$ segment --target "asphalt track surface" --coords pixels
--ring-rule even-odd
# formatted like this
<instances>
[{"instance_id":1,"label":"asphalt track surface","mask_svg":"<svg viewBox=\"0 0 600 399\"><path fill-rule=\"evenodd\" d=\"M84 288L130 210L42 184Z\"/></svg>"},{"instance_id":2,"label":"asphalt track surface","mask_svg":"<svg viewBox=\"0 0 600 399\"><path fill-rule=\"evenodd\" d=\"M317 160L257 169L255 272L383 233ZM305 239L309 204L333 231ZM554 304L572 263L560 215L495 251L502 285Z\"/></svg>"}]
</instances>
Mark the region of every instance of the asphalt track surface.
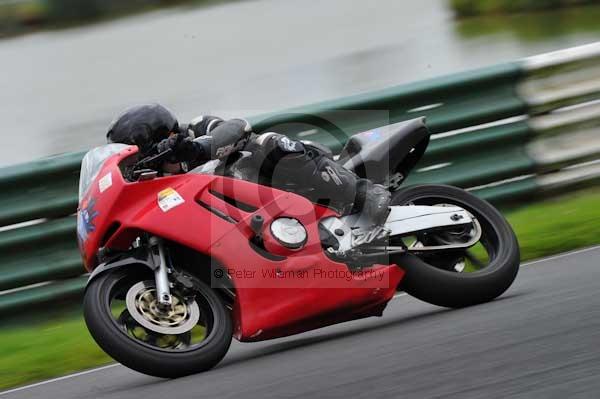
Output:
<instances>
[{"instance_id":1,"label":"asphalt track surface","mask_svg":"<svg viewBox=\"0 0 600 399\"><path fill-rule=\"evenodd\" d=\"M514 285L500 298L490 303L460 310L450 310L432 306L405 295L398 296L389 305L382 318L372 318L331 327L283 339L252 344L234 344L225 360L212 371L176 380L163 380L145 376L116 365L0 394L1 399L70 398L124 399L205 398L536 398L600 398L600 246L531 263L522 268Z\"/></svg>"}]
</instances>

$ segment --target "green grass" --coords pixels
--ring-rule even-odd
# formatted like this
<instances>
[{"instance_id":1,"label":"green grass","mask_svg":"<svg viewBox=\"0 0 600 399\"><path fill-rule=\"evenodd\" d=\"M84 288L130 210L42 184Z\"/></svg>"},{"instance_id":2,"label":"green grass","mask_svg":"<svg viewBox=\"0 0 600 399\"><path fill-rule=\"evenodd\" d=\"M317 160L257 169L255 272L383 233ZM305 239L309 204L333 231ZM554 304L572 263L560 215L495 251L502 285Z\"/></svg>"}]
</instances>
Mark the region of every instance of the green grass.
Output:
<instances>
[{"instance_id":1,"label":"green grass","mask_svg":"<svg viewBox=\"0 0 600 399\"><path fill-rule=\"evenodd\" d=\"M102 352L92 340L81 317L72 316L67 319L57 319L38 324L31 324L26 326L5 328L0 333L0 390L34 381L46 379L67 374L111 362L110 358Z\"/></svg>"},{"instance_id":2,"label":"green grass","mask_svg":"<svg viewBox=\"0 0 600 399\"><path fill-rule=\"evenodd\" d=\"M451 5L455 12L460 16L472 16L490 14L498 14L527 12L545 10L551 10L559 8L566 8L579 5L592 4L598 4L598 0L451 0Z\"/></svg>"},{"instance_id":3,"label":"green grass","mask_svg":"<svg viewBox=\"0 0 600 399\"><path fill-rule=\"evenodd\" d=\"M577 7L545 10L533 13L499 14L486 14L472 18L462 18L453 27L462 38L476 38L484 36L505 35L510 35L522 41L537 42L541 40L558 39L573 34L597 34L600 30L600 25L598 21L600 17L600 1L597 4Z\"/></svg>"},{"instance_id":4,"label":"green grass","mask_svg":"<svg viewBox=\"0 0 600 399\"><path fill-rule=\"evenodd\" d=\"M236 0L130 0L126 1L118 0L22 0L15 2L4 3L0 0L0 38L12 36L45 29L60 29L89 24L97 23L130 16L168 7L188 7L209 6L223 2Z\"/></svg>"},{"instance_id":5,"label":"green grass","mask_svg":"<svg viewBox=\"0 0 600 399\"><path fill-rule=\"evenodd\" d=\"M4 328L0 332L0 390L15 386L62 375L111 362L109 358L96 346L89 334L81 317L73 315L48 321ZM537 203L517 209L509 210L505 213L518 235L523 261L600 243L600 189L596 188Z\"/></svg>"},{"instance_id":6,"label":"green grass","mask_svg":"<svg viewBox=\"0 0 600 399\"><path fill-rule=\"evenodd\" d=\"M517 235L521 249L521 260L527 260L542 257L600 243L600 189L594 188L523 207L506 213L509 221Z\"/></svg>"}]
</instances>

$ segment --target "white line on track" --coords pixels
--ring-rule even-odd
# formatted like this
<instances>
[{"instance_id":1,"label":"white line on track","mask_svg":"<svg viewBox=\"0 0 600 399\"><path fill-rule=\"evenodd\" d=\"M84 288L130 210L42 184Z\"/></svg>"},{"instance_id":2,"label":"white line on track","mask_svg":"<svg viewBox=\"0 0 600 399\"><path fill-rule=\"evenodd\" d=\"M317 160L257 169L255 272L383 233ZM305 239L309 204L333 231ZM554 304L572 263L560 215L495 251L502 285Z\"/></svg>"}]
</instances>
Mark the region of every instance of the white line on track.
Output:
<instances>
[{"instance_id":1,"label":"white line on track","mask_svg":"<svg viewBox=\"0 0 600 399\"><path fill-rule=\"evenodd\" d=\"M6 395L12 393L44 385L51 383L84 375L99 371L100 371L115 367L121 364L111 364L109 365L76 373L44 381L24 386L9 390L8 391L0 392L0 396Z\"/></svg>"},{"instance_id":2,"label":"white line on track","mask_svg":"<svg viewBox=\"0 0 600 399\"><path fill-rule=\"evenodd\" d=\"M532 265L565 257L582 253L589 252L595 250L600 250L600 246L592 246L594 247L589 247L560 254L539 259L521 264L521 267L531 266ZM400 292L395 294L392 300L401 297L409 295L404 292Z\"/></svg>"},{"instance_id":3,"label":"white line on track","mask_svg":"<svg viewBox=\"0 0 600 399\"><path fill-rule=\"evenodd\" d=\"M543 262L554 260L573 255L589 252L591 251L600 249L600 245L598 246L589 247L560 254L539 259L522 264L521 266L528 266Z\"/></svg>"},{"instance_id":4,"label":"white line on track","mask_svg":"<svg viewBox=\"0 0 600 399\"><path fill-rule=\"evenodd\" d=\"M1 392L0 391L0 396L2 396L21 391L40 386L76 377L100 371L120 366L120 364L111 364L109 365L76 373L40 382L24 386ZM521 264L521 267L529 266L544 262L562 258L565 257L588 252L600 249L600 245L581 249L543 258ZM395 294L392 300L409 295L404 292L400 292Z\"/></svg>"}]
</instances>

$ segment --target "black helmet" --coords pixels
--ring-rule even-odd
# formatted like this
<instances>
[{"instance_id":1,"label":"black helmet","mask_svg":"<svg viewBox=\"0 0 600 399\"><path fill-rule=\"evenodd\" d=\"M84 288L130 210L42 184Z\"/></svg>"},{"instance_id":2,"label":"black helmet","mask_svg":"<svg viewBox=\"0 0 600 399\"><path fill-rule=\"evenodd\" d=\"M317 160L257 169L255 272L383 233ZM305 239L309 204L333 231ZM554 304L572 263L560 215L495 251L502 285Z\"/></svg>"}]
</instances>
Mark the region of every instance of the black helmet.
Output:
<instances>
[{"instance_id":1,"label":"black helmet","mask_svg":"<svg viewBox=\"0 0 600 399\"><path fill-rule=\"evenodd\" d=\"M133 145L137 145L142 152L147 152L151 149L153 144L160 142L163 139L168 137L171 132L179 132L178 122L173 113L163 106L158 104L147 104L133 107L128 109L110 124L107 136L108 143L121 143Z\"/></svg>"}]
</instances>

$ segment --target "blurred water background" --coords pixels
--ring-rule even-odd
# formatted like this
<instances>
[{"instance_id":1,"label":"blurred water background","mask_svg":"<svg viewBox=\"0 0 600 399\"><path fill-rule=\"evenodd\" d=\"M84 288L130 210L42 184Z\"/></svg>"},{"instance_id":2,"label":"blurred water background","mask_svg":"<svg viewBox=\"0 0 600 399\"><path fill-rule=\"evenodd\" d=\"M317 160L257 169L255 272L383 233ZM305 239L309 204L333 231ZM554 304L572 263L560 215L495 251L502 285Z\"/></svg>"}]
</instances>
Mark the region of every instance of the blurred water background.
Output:
<instances>
[{"instance_id":1,"label":"blurred water background","mask_svg":"<svg viewBox=\"0 0 600 399\"><path fill-rule=\"evenodd\" d=\"M398 1L394 0L362 1L330 0L248 0L204 5L180 5L86 25L47 30L6 38L0 41L0 120L4 121L0 151L0 166L64 152L82 150L103 143L106 126L123 108L140 102L157 101L166 104L184 121L204 112L228 117L249 115L357 93L512 60L527 56L600 40L600 5L513 15L497 15L456 19L448 0Z\"/></svg>"}]
</instances>

